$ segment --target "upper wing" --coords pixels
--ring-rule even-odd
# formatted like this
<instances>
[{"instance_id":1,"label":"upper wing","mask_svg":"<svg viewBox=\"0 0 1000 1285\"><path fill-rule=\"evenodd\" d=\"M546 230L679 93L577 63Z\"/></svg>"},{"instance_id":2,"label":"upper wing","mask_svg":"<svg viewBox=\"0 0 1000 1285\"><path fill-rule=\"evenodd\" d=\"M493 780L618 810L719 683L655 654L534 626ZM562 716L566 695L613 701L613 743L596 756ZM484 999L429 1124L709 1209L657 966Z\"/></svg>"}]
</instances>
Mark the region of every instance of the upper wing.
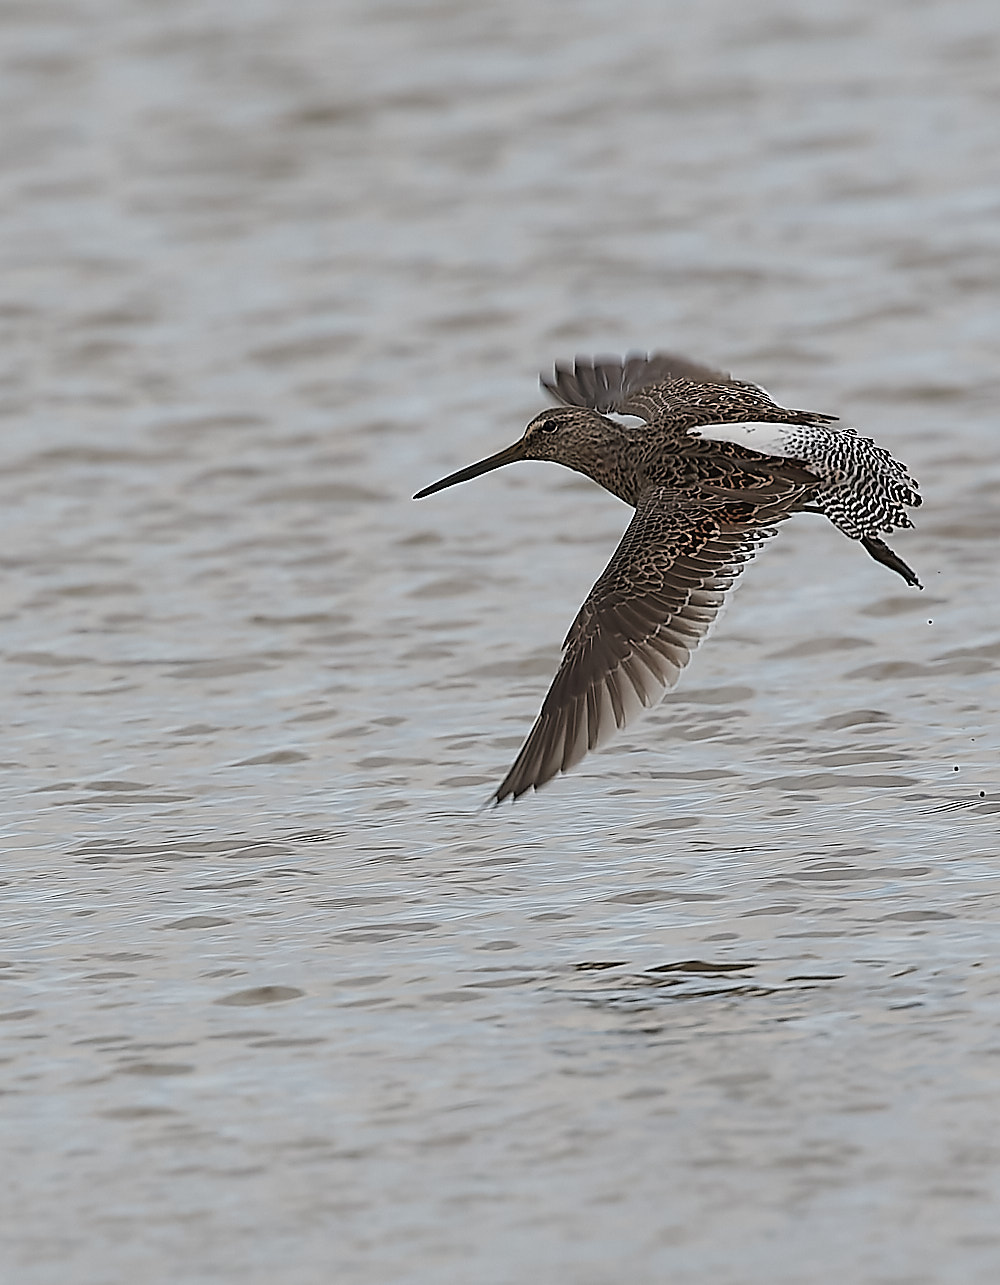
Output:
<instances>
[{"instance_id":1,"label":"upper wing","mask_svg":"<svg viewBox=\"0 0 1000 1285\"><path fill-rule=\"evenodd\" d=\"M539 786L576 763L644 708L653 704L674 683L719 612L726 590L767 537L775 533L767 525L788 515L787 501L769 504L765 515L757 505L707 498L656 487L645 493L612 559L585 601L564 642L564 656L533 729L494 797L497 803Z\"/></svg>"},{"instance_id":2,"label":"upper wing","mask_svg":"<svg viewBox=\"0 0 1000 1285\"><path fill-rule=\"evenodd\" d=\"M552 377L541 376L541 385L562 404L589 408L604 413L644 413L632 408L632 399L650 386L681 379L693 382L728 385L734 382L728 373L715 370L674 354L664 353L644 354L633 351L623 359L616 357L576 358L572 366L556 363Z\"/></svg>"},{"instance_id":3,"label":"upper wing","mask_svg":"<svg viewBox=\"0 0 1000 1285\"><path fill-rule=\"evenodd\" d=\"M623 359L614 357L576 358L572 366L556 364L552 378L541 376L542 386L558 401L567 405L585 407L604 413L633 414L675 432L682 438L688 428L715 423L750 421L765 421L828 424L836 417L779 407L761 386L735 379L730 375L670 353L631 353Z\"/></svg>"}]
</instances>

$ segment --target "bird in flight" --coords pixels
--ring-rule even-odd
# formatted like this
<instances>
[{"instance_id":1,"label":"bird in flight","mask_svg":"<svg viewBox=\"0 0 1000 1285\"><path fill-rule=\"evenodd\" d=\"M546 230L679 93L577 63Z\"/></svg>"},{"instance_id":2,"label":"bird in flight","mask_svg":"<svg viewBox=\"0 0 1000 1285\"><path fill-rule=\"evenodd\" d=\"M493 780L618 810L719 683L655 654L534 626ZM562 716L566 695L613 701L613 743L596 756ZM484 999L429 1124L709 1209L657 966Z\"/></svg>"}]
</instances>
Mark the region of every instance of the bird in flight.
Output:
<instances>
[{"instance_id":1,"label":"bird in flight","mask_svg":"<svg viewBox=\"0 0 1000 1285\"><path fill-rule=\"evenodd\" d=\"M582 606L563 644L563 658L531 732L490 802L516 798L569 769L672 687L721 609L727 589L780 523L796 512L820 513L911 586L921 587L915 574L880 536L912 525L905 508L921 504L916 481L887 451L827 414L783 408L762 387L669 353L633 354L620 358L579 358L540 381L559 405L536 416L516 443L417 492L416 500L519 460L550 460L584 474L636 509L619 545Z\"/></svg>"}]
</instances>

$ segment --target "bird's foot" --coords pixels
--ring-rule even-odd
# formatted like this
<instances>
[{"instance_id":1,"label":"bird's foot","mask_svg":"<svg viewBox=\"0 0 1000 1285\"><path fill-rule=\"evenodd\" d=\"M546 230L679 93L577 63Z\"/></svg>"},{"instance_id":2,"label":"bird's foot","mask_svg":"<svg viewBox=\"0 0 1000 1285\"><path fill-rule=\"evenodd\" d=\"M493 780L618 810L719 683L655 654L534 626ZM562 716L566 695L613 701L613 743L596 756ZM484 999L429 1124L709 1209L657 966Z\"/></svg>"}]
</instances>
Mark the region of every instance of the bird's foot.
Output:
<instances>
[{"instance_id":1,"label":"bird's foot","mask_svg":"<svg viewBox=\"0 0 1000 1285\"><path fill-rule=\"evenodd\" d=\"M878 537L869 535L862 538L861 543L872 558L899 574L908 584L919 589L924 588L915 573L885 542Z\"/></svg>"}]
</instances>

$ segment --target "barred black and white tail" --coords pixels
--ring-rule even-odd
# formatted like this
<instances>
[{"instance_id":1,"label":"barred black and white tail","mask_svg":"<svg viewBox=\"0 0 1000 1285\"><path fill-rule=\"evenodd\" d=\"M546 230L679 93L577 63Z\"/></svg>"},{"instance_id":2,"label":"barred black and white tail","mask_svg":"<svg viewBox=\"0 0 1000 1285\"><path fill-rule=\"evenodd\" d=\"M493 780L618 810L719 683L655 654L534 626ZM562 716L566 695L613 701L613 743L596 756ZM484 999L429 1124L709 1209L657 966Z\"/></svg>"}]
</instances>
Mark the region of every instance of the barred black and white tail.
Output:
<instances>
[{"instance_id":1,"label":"barred black and white tail","mask_svg":"<svg viewBox=\"0 0 1000 1285\"><path fill-rule=\"evenodd\" d=\"M921 505L917 483L901 463L870 439L860 436L855 428L767 422L746 422L703 426L692 430L692 434L710 440L731 442L768 455L797 460L804 465L824 484L811 502L850 538L860 540L913 525L905 509Z\"/></svg>"}]
</instances>

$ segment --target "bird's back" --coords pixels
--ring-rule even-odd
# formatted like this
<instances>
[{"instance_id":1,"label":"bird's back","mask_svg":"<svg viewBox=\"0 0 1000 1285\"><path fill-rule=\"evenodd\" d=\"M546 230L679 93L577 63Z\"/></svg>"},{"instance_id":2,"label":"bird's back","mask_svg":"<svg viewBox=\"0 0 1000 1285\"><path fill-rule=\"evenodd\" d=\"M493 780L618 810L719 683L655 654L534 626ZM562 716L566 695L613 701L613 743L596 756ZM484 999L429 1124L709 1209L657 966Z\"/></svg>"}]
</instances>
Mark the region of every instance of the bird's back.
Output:
<instances>
[{"instance_id":1,"label":"bird's back","mask_svg":"<svg viewBox=\"0 0 1000 1285\"><path fill-rule=\"evenodd\" d=\"M730 498L744 492L748 499L785 499L788 512L815 507L851 538L861 540L912 525L905 508L921 504L917 486L907 470L885 450L830 415L779 406L762 387L674 355L633 353L624 358L577 359L572 365L556 365L553 377L540 381L554 398L566 405L588 407L605 415L635 416L642 422L635 434L636 493L640 495L644 484L661 485Z\"/></svg>"}]
</instances>

